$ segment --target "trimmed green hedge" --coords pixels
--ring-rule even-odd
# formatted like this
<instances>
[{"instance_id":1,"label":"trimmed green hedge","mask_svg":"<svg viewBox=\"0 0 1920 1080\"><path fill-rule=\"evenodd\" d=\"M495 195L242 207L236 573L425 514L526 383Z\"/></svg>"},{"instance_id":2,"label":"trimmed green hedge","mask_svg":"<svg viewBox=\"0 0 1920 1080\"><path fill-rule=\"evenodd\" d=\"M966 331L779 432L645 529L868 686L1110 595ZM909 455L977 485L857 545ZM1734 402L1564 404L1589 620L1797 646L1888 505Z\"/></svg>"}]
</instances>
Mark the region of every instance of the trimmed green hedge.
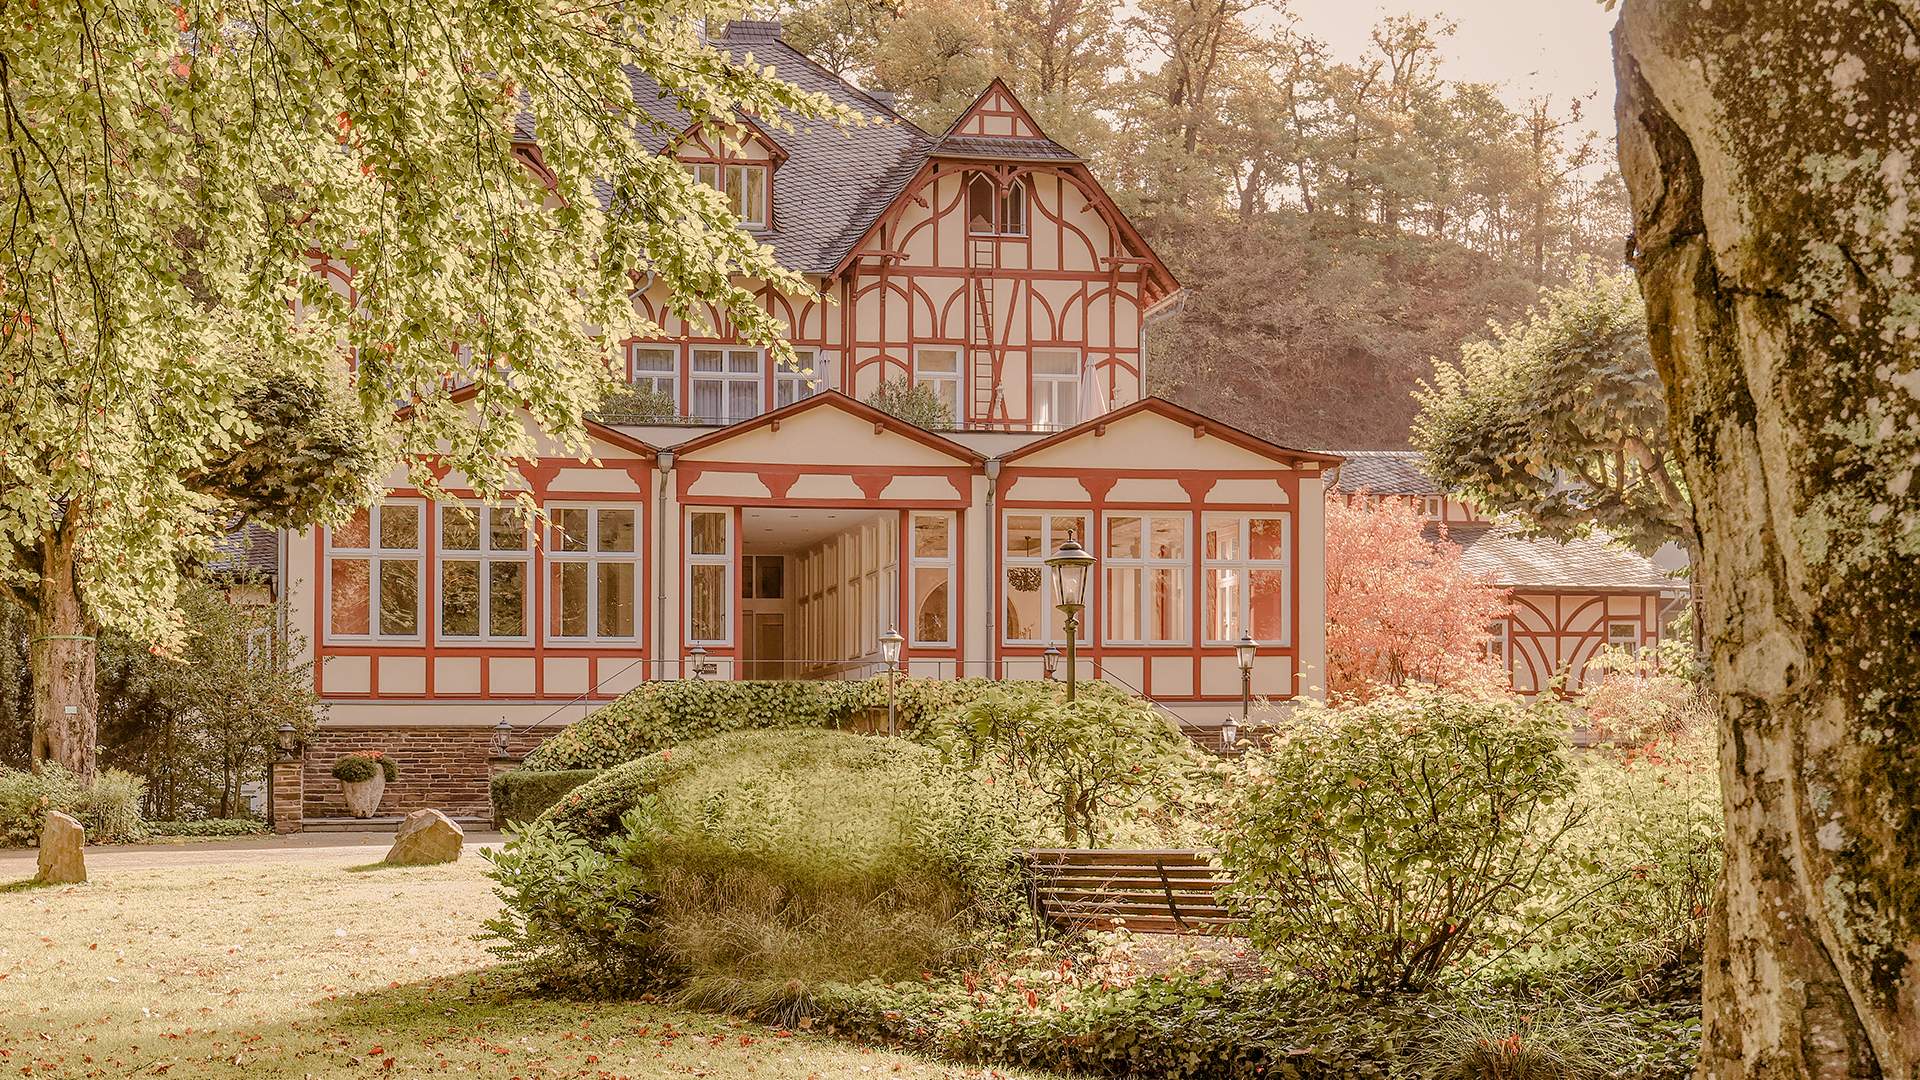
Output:
<instances>
[{"instance_id":1,"label":"trimmed green hedge","mask_svg":"<svg viewBox=\"0 0 1920 1080\"><path fill-rule=\"evenodd\" d=\"M610 768L680 743L740 730L844 727L863 712L886 709L887 679L880 675L864 681L731 681L675 680L647 682L540 745L523 763L524 770L540 772ZM911 736L958 712L993 688L1052 694L1062 689L1058 683L999 681L975 678L951 680L899 677L895 685L895 709L902 733ZM1081 696L1131 700L1129 695L1107 684L1090 681L1079 686Z\"/></svg>"},{"instance_id":2,"label":"trimmed green hedge","mask_svg":"<svg viewBox=\"0 0 1920 1080\"><path fill-rule=\"evenodd\" d=\"M603 769L578 769L549 772L522 769L495 776L489 781L492 803L500 817L509 822L523 823L532 821L572 791L599 776Z\"/></svg>"}]
</instances>

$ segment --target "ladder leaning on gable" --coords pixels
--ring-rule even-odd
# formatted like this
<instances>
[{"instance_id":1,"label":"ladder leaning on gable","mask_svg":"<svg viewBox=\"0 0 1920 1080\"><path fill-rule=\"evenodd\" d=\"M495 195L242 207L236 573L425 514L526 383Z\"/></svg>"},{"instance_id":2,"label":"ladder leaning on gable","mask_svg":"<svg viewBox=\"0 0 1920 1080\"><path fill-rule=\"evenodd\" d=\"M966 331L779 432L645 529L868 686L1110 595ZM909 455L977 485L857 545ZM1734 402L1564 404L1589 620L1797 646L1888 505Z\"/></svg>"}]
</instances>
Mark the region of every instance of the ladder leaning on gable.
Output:
<instances>
[{"instance_id":1,"label":"ladder leaning on gable","mask_svg":"<svg viewBox=\"0 0 1920 1080\"><path fill-rule=\"evenodd\" d=\"M998 268L998 241L993 238L973 237L970 246L971 264L974 293L970 339L969 416L985 427L995 420L996 407L1000 414L999 421L1005 422L1002 376L1003 351L995 341L995 272Z\"/></svg>"}]
</instances>

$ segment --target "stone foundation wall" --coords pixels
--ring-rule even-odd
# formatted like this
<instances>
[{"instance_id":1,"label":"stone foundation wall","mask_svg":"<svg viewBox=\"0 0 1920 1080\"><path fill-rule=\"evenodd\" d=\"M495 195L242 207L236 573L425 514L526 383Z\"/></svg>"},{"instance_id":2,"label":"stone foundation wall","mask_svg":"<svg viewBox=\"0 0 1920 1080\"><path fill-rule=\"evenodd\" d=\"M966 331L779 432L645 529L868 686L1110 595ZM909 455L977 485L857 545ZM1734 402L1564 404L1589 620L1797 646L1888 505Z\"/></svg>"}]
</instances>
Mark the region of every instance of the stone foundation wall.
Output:
<instances>
[{"instance_id":1,"label":"stone foundation wall","mask_svg":"<svg viewBox=\"0 0 1920 1080\"><path fill-rule=\"evenodd\" d=\"M330 775L334 763L348 752L377 750L396 759L399 777L386 786L376 817L401 816L422 808L437 809L451 816L491 816L489 759L494 756L491 728L340 728L324 727L315 733L305 752L303 818L348 817L340 782ZM563 728L555 725L524 734L516 733L509 745L509 757L523 757Z\"/></svg>"}]
</instances>

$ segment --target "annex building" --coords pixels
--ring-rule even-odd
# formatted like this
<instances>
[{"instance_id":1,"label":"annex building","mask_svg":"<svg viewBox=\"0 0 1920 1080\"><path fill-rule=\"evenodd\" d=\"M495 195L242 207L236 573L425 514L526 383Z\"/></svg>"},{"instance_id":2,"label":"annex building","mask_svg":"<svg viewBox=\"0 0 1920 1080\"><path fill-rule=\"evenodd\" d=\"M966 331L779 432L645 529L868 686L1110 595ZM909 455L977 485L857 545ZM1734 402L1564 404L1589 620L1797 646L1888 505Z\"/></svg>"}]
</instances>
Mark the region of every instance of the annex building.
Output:
<instances>
[{"instance_id":1,"label":"annex building","mask_svg":"<svg viewBox=\"0 0 1920 1080\"><path fill-rule=\"evenodd\" d=\"M341 751L376 747L414 763L389 791L382 812L484 810L487 757L496 724L511 724L516 754L647 679L858 679L881 671L880 638L897 629L908 674L935 677L1041 678L1046 651L1066 645L1042 561L1071 536L1097 557L1076 646L1080 679L1101 678L1155 699L1192 726L1217 726L1242 698L1234 643L1247 633L1260 643L1251 692L1274 699L1317 693L1325 661L1323 475L1340 457L1286 449L1146 394L1148 324L1178 308L1182 288L1073 152L1048 137L997 80L944 133L925 132L783 43L777 22L734 22L717 43L879 121L850 131L818 125L772 135L750 124L742 147L728 151L690 132L657 146L729 196L746 227L834 303L760 290L760 302L786 323L799 363L781 368L762 350L672 318L654 288L634 300L667 333L626 344L632 382L675 403L672 423L592 423L596 465L559 453L523 463L519 473L550 524L530 533L511 509L435 504L404 486L348 526L281 538L293 629L306 638L329 715L306 765L305 816L337 816L341 797L326 771ZM900 379L933 390L953 416L949 428L928 431L861 404L881 383Z\"/></svg>"}]
</instances>

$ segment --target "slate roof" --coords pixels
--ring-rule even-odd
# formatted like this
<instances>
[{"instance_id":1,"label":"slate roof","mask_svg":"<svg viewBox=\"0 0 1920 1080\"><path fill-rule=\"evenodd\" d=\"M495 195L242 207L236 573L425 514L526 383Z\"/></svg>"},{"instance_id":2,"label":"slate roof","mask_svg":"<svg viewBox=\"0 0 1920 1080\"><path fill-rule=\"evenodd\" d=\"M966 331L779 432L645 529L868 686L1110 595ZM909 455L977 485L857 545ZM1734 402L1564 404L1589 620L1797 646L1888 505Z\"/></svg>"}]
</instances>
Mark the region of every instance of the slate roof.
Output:
<instances>
[{"instance_id":1,"label":"slate roof","mask_svg":"<svg viewBox=\"0 0 1920 1080\"><path fill-rule=\"evenodd\" d=\"M1686 588L1686 583L1661 570L1652 560L1614 542L1602 532L1563 544L1550 538L1525 538L1511 525L1458 525L1449 527L1447 539L1463 548L1462 568L1476 577L1490 577L1498 585L1520 589L1589 589L1597 591Z\"/></svg>"},{"instance_id":2,"label":"slate roof","mask_svg":"<svg viewBox=\"0 0 1920 1080\"><path fill-rule=\"evenodd\" d=\"M272 530L251 523L215 541L216 557L205 565L204 569L209 576L220 578L237 577L247 574L259 575L269 579L277 578L279 571L277 534Z\"/></svg>"},{"instance_id":3,"label":"slate roof","mask_svg":"<svg viewBox=\"0 0 1920 1080\"><path fill-rule=\"evenodd\" d=\"M1364 485L1372 495L1407 495L1422 496L1443 494L1440 485L1425 473L1421 454L1413 451L1380 451L1347 450L1334 452L1347 459L1330 478L1331 490L1343 494L1353 494Z\"/></svg>"}]
</instances>

